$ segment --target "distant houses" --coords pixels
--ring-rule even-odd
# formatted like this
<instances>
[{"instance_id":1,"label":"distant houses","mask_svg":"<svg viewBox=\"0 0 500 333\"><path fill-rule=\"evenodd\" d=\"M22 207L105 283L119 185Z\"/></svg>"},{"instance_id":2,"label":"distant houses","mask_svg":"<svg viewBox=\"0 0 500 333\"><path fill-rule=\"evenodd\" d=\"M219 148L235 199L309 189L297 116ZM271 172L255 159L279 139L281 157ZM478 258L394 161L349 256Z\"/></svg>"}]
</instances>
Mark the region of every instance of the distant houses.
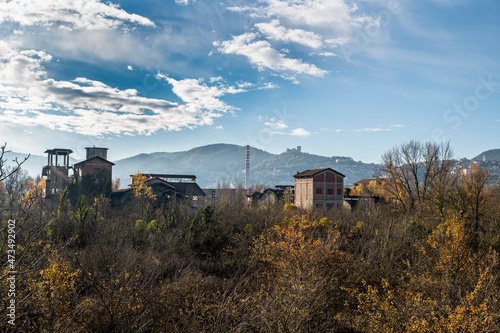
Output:
<instances>
[{"instance_id":1,"label":"distant houses","mask_svg":"<svg viewBox=\"0 0 500 333\"><path fill-rule=\"evenodd\" d=\"M281 200L284 202L288 202L292 203L293 201L294 185L278 185L273 188L268 188L261 191L256 191L253 193L247 195L247 200L250 204L255 205L259 205L271 206L277 204Z\"/></svg>"}]
</instances>

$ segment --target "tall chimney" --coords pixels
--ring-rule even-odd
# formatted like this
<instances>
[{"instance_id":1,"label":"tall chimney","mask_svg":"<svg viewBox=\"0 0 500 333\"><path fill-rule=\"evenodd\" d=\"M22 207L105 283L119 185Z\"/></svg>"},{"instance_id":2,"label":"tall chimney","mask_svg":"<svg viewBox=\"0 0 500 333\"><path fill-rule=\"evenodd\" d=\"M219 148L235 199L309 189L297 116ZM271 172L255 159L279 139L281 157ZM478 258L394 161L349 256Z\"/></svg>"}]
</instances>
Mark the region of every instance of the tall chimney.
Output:
<instances>
[{"instance_id":1,"label":"tall chimney","mask_svg":"<svg viewBox=\"0 0 500 333\"><path fill-rule=\"evenodd\" d=\"M250 185L250 146L248 145L246 145L245 164L245 189L248 190Z\"/></svg>"}]
</instances>

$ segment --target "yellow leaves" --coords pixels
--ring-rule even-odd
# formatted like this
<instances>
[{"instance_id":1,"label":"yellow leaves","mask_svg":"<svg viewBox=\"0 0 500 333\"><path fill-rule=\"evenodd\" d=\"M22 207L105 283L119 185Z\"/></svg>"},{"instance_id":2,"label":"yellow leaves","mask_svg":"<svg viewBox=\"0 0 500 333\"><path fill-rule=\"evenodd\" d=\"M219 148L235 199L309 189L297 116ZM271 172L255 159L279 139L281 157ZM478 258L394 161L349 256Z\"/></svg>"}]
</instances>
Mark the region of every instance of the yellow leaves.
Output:
<instances>
[{"instance_id":1,"label":"yellow leaves","mask_svg":"<svg viewBox=\"0 0 500 333\"><path fill-rule=\"evenodd\" d=\"M74 313L75 305L78 300L77 292L79 284L81 280L81 272L70 267L69 263L65 261L56 255L52 255L47 266L43 270L30 272L23 276L21 283L17 286L20 297L23 299L22 308L30 314L32 320L24 326L33 331L37 331L39 327L52 327L55 329L69 328L74 327L69 317ZM20 310L18 316L28 315Z\"/></svg>"},{"instance_id":2,"label":"yellow leaves","mask_svg":"<svg viewBox=\"0 0 500 333\"><path fill-rule=\"evenodd\" d=\"M468 253L467 241L468 237L465 222L455 217L454 217L447 220L436 228L429 237L427 242L432 248L432 253L423 249L424 253L436 260L436 264L435 268L437 273L446 273L452 271L463 271L467 269Z\"/></svg>"},{"instance_id":3,"label":"yellow leaves","mask_svg":"<svg viewBox=\"0 0 500 333\"><path fill-rule=\"evenodd\" d=\"M142 175L142 173L138 171L137 173L132 176L132 184L130 185L136 198L143 199L152 200L152 201L156 200L156 196L153 193L152 188L146 185L146 177Z\"/></svg>"},{"instance_id":4,"label":"yellow leaves","mask_svg":"<svg viewBox=\"0 0 500 333\"><path fill-rule=\"evenodd\" d=\"M364 223L362 221L358 221L356 225L352 227L350 233L354 236L358 237L362 235Z\"/></svg>"},{"instance_id":5,"label":"yellow leaves","mask_svg":"<svg viewBox=\"0 0 500 333\"><path fill-rule=\"evenodd\" d=\"M40 201L44 196L45 188L46 184L45 179L42 178L42 179L39 183L35 185L33 180L29 178L27 186L28 190L24 195L21 200L22 208L26 209L31 206Z\"/></svg>"},{"instance_id":6,"label":"yellow leaves","mask_svg":"<svg viewBox=\"0 0 500 333\"><path fill-rule=\"evenodd\" d=\"M497 314L499 307L498 297L499 291L494 271L497 271L499 262L497 252L491 251L486 254L470 254L467 244L468 233L464 221L452 217L437 227L427 239L427 246L421 249L428 262L427 269L421 269L418 274L412 275L408 273L409 281L401 284L391 285L383 278L379 288L363 283L363 289L346 289L357 301L359 315L355 317L355 326L362 331L375 332L467 332L498 331L499 326Z\"/></svg>"},{"instance_id":7,"label":"yellow leaves","mask_svg":"<svg viewBox=\"0 0 500 333\"><path fill-rule=\"evenodd\" d=\"M264 264L260 272L260 283L258 295L254 296L252 304L259 304L262 309L266 321L276 323L281 331L297 331L309 318L317 313L321 312L319 300L325 287L333 289L334 283L330 274L341 267L346 260L343 252L339 250L340 242L340 233L333 225L331 220L325 219L318 221L312 220L306 215L289 218L284 218L281 223L269 229L266 233L255 240L252 250L255 259Z\"/></svg>"}]
</instances>

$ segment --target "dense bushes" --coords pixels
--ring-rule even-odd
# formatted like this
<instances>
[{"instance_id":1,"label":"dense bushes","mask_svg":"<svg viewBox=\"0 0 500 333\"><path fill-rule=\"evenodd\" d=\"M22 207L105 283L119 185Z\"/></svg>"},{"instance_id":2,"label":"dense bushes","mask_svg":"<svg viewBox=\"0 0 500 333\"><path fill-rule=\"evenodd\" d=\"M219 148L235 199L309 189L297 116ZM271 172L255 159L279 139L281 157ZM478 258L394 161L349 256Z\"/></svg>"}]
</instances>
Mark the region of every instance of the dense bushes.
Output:
<instances>
[{"instance_id":1,"label":"dense bushes","mask_svg":"<svg viewBox=\"0 0 500 333\"><path fill-rule=\"evenodd\" d=\"M146 189L126 207L112 209L107 198L79 196L77 200L65 193L53 205L41 199L40 187L25 181L7 201L17 201L1 208L2 246L0 280L2 311L8 306L7 257L5 247L6 222L11 215L17 219L17 243L16 326L12 327L5 320L0 323L1 331L20 332L372 332L465 332L500 331L499 276L500 224L500 187L496 185L475 193L470 178L463 178L466 193L456 192L461 196L447 199L444 206L415 201L413 210L401 208L401 202L391 200L383 204L361 204L353 211L343 208L307 212L285 203L271 206L251 207L241 197L194 208L183 202L160 203L148 197Z\"/></svg>"}]
</instances>

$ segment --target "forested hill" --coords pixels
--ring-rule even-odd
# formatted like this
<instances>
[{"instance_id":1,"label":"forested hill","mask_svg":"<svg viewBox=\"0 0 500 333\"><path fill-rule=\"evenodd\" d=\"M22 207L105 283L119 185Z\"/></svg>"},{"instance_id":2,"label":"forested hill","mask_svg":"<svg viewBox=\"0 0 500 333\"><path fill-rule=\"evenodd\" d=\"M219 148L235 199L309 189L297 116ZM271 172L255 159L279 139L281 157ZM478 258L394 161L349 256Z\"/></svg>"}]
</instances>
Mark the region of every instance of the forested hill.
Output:
<instances>
[{"instance_id":1,"label":"forested hill","mask_svg":"<svg viewBox=\"0 0 500 333\"><path fill-rule=\"evenodd\" d=\"M225 181L229 185L236 186L240 183L244 183L245 155L245 147L231 144L213 144L192 149L187 151L168 153L161 152L148 154L141 154L128 158L115 161L114 177L121 178L122 186L128 184L130 175L139 170L144 173L195 174L201 187L214 187ZM345 183L348 185L360 179L373 177L376 171L376 165L359 162L355 162L352 158L337 156L328 157L299 152L295 150L278 154L274 154L255 148L251 148L251 183L266 184L270 186L280 184L294 184L293 175L298 171L303 171L309 169L330 167L346 175Z\"/></svg>"},{"instance_id":2,"label":"forested hill","mask_svg":"<svg viewBox=\"0 0 500 333\"><path fill-rule=\"evenodd\" d=\"M139 155L114 161L113 178L120 178L122 187L128 186L130 175L135 173L139 170L144 173L193 174L197 176L197 181L201 187L216 187L218 183L225 183L230 186L236 186L240 183L244 184L245 154L245 147L231 144L213 144L178 152L159 152ZM345 185L349 186L361 179L374 177L377 173L377 165L355 161L350 157L334 156L329 157L300 152L294 149L280 154L273 154L257 148L251 148L251 183L269 185L267 186L294 184L293 175L297 172L318 168L330 167L346 175ZM483 163L483 167L489 170L495 181L498 177L499 169L496 161L500 161L500 149L494 149L483 152L473 159ZM46 156L32 154L23 167L33 178L41 174L42 168L47 162ZM8 165L12 165L11 160L17 157L21 162L27 154L11 152L4 157L8 160ZM464 168L468 166L470 162L463 158L460 162ZM75 159L70 159L71 166L75 163ZM487 162L482 162L485 154Z\"/></svg>"},{"instance_id":3,"label":"forested hill","mask_svg":"<svg viewBox=\"0 0 500 333\"><path fill-rule=\"evenodd\" d=\"M486 160L489 161L499 161L500 163L500 149L493 149L484 152L475 157L473 160L480 161L484 160L483 159L483 156L486 156Z\"/></svg>"}]
</instances>

